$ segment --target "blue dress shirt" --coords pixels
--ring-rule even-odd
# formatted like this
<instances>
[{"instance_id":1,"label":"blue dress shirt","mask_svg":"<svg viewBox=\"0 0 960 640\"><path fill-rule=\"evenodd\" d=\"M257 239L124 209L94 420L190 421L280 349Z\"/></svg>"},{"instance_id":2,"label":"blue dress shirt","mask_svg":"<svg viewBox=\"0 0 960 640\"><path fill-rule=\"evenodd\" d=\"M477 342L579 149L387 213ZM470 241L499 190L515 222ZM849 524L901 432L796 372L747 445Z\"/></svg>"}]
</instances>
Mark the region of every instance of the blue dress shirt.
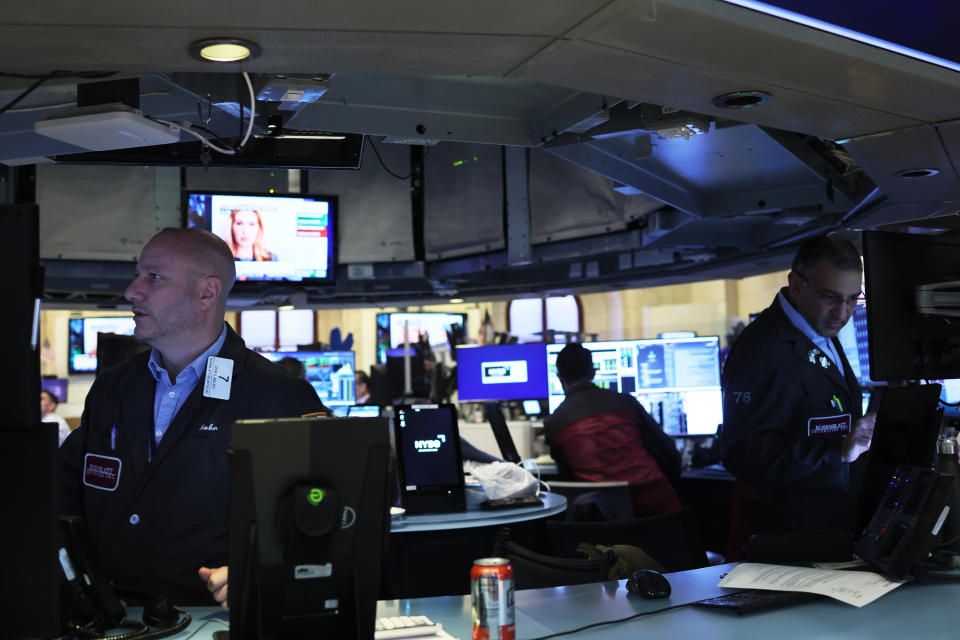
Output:
<instances>
[{"instance_id":1,"label":"blue dress shirt","mask_svg":"<svg viewBox=\"0 0 960 640\"><path fill-rule=\"evenodd\" d=\"M154 434L155 444L159 443L177 413L205 373L208 356L219 354L226 337L226 325L217 340L205 351L183 369L178 375L175 382L171 383L169 374L162 364L162 357L156 349L152 350L148 363L148 367L156 382L154 406Z\"/></svg>"}]
</instances>

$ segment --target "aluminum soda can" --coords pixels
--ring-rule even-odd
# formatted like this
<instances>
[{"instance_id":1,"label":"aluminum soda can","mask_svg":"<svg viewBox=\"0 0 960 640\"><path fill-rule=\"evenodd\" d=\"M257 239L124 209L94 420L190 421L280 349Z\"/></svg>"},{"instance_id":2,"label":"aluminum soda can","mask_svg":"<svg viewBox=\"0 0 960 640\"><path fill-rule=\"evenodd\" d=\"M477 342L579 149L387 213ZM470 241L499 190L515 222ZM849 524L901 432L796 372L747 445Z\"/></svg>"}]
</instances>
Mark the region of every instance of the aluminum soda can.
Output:
<instances>
[{"instance_id":1,"label":"aluminum soda can","mask_svg":"<svg viewBox=\"0 0 960 640\"><path fill-rule=\"evenodd\" d=\"M508 560L504 558L481 558L474 562L471 573L472 627L472 640L515 640L516 636L515 628L513 570Z\"/></svg>"}]
</instances>

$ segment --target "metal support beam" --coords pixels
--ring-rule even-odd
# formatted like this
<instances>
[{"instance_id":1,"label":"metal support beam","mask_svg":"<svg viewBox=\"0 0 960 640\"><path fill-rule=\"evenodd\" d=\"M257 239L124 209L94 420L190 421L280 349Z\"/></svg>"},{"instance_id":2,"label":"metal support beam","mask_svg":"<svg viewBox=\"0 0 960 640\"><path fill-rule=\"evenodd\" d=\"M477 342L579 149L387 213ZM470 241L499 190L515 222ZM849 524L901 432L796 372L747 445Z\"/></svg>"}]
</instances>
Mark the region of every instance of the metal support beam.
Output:
<instances>
[{"instance_id":1,"label":"metal support beam","mask_svg":"<svg viewBox=\"0 0 960 640\"><path fill-rule=\"evenodd\" d=\"M823 211L847 211L853 204L846 196L834 191L832 199L825 184L819 183L741 193L712 197L703 200L703 217L727 217L748 214L787 212L792 209L819 209Z\"/></svg>"},{"instance_id":2,"label":"metal support beam","mask_svg":"<svg viewBox=\"0 0 960 640\"><path fill-rule=\"evenodd\" d=\"M587 122L594 122L598 124L604 120L597 115L605 111L622 101L618 98L583 92L579 92L574 94L533 118L531 122L531 133L534 140L541 143L548 141L567 131L577 131L583 128L577 125Z\"/></svg>"},{"instance_id":3,"label":"metal support beam","mask_svg":"<svg viewBox=\"0 0 960 640\"><path fill-rule=\"evenodd\" d=\"M615 181L632 187L666 204L696 216L703 216L703 207L697 196L681 186L666 180L630 162L616 153L606 149L598 143L585 144L556 147L544 149L549 153Z\"/></svg>"},{"instance_id":4,"label":"metal support beam","mask_svg":"<svg viewBox=\"0 0 960 640\"><path fill-rule=\"evenodd\" d=\"M504 214L509 265L527 265L531 260L528 166L528 150L520 147L504 147L504 181L506 206Z\"/></svg>"}]
</instances>

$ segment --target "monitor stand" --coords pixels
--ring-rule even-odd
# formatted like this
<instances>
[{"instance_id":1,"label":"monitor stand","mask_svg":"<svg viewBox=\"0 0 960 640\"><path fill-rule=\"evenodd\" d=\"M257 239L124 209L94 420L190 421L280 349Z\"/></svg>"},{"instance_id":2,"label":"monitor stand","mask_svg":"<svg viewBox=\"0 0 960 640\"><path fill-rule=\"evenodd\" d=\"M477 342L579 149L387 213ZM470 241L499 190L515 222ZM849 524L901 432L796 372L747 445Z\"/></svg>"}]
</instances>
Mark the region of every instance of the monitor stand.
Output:
<instances>
[{"instance_id":1,"label":"monitor stand","mask_svg":"<svg viewBox=\"0 0 960 640\"><path fill-rule=\"evenodd\" d=\"M491 427L502 456L504 460L518 464L521 462L521 458L517 450L500 406L498 402L488 402L483 404L484 414Z\"/></svg>"}]
</instances>

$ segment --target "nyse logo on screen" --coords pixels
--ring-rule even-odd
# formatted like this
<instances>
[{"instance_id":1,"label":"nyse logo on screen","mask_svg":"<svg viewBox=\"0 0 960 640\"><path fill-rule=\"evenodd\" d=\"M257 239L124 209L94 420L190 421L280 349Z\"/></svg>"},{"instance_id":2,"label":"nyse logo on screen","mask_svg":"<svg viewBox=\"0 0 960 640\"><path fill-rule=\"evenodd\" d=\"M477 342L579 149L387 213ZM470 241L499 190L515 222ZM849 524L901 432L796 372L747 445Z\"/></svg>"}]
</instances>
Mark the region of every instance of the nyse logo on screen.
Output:
<instances>
[{"instance_id":1,"label":"nyse logo on screen","mask_svg":"<svg viewBox=\"0 0 960 640\"><path fill-rule=\"evenodd\" d=\"M483 362L481 366L482 372L482 384L521 383L528 382L527 363L525 360L512 361Z\"/></svg>"},{"instance_id":2,"label":"nyse logo on screen","mask_svg":"<svg viewBox=\"0 0 960 640\"><path fill-rule=\"evenodd\" d=\"M434 453L439 451L442 445L446 440L446 436L443 434L438 434L436 439L414 440L414 446L418 453Z\"/></svg>"}]
</instances>

